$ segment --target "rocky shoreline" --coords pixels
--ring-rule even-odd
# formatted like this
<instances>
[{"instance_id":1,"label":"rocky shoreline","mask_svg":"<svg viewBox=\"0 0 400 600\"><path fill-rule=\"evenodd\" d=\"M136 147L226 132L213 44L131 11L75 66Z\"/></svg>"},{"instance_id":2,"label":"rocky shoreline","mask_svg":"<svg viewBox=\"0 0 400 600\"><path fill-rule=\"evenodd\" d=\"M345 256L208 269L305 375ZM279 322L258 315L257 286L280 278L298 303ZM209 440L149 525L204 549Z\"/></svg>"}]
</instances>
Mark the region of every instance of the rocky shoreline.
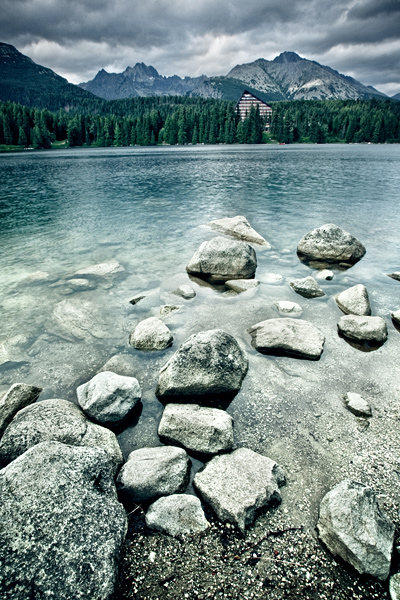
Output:
<instances>
[{"instance_id":1,"label":"rocky shoreline","mask_svg":"<svg viewBox=\"0 0 400 600\"><path fill-rule=\"evenodd\" d=\"M116 434L133 421L144 399L137 378L106 368L77 388L77 406L62 399L37 400L41 389L16 383L0 401L0 480L3 526L0 558L5 567L0 583L4 598L48 597L59 598L215 598L219 597L280 598L382 598L389 590L392 600L398 597L397 550L392 550L398 524L398 502L392 472L398 460L399 435L391 430L399 411L387 394L378 393L372 405L349 381L339 420L347 413L358 418L343 435L343 423L331 423L329 410L313 414L314 423L306 423L299 405L291 407L298 419L291 415L272 439L263 442L262 424L268 429L268 403L274 402L270 384L262 371L269 356L282 357L290 377L296 376L296 360L309 361L306 380L297 389L301 397L310 385L320 386L312 371L325 351L332 353L339 342L357 352L376 353L397 334L381 316L373 316L367 288L359 283L331 297L345 316L338 318L336 340L302 317L303 307L283 299L275 304L282 317L248 323L246 345L218 327L201 328L185 340L159 371L155 394L165 407L158 429L159 446L134 450L124 460ZM260 281L256 280L257 256L252 244L270 251L270 246L242 217L213 222L210 226L229 237L218 236L202 244L186 266L191 281L171 291L180 303L196 302L196 286L201 283L228 302L243 294L253 309ZM297 249L300 260L315 269L314 276L290 280L290 287L309 304L331 294L326 283L364 257L365 246L335 225L325 225L304 236ZM138 352L161 353L174 344L174 334L162 319L179 311L182 305L163 305L159 315L140 320L128 340ZM236 440L233 425L237 416L228 414L238 393L247 395L249 414L258 394L266 398L258 422L246 440ZM69 281L84 290L95 277L121 272L121 265L111 261L75 273ZM309 462L303 475L296 465L296 436L302 435L307 427L307 445L302 438L297 453ZM158 298L156 290L132 298L133 309ZM282 410L286 410L284 396L293 401L296 387L282 391ZM63 310L53 315L54 326L63 326ZM329 382L325 400L335 394L334 381ZM271 361L269 379L280 376ZM380 439L376 460L370 449ZM398 321L398 309L390 313L394 326ZM320 473L321 457L330 470ZM347 457L358 448L357 461ZM314 497L309 499L307 485L313 488ZM340 501L331 500L338 489ZM122 544L129 523L128 541ZM315 526L324 545L317 541Z\"/></svg>"}]
</instances>

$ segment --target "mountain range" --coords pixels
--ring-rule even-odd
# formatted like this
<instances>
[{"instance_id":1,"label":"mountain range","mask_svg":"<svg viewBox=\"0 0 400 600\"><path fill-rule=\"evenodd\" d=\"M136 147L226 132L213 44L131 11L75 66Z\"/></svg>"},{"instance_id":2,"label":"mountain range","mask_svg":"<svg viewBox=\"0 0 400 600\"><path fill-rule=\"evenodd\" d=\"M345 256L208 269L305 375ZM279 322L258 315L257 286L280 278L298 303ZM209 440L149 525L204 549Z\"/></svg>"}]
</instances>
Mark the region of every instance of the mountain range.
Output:
<instances>
[{"instance_id":1,"label":"mountain range","mask_svg":"<svg viewBox=\"0 0 400 600\"><path fill-rule=\"evenodd\" d=\"M100 98L109 100L133 97L152 96L189 96L230 100L237 100L246 89L264 101L293 100L305 99L310 100L388 98L385 94L350 77L341 74L327 66L302 58L294 52L284 52L271 61L262 58L250 63L235 66L226 76L208 77L204 75L197 77L162 76L154 67L139 63L132 67L128 67L121 73L108 73L102 68L90 82L73 85L50 69L37 64L10 44L0 43L0 99L14 101L29 106L45 107L53 110L96 103Z\"/></svg>"}]
</instances>

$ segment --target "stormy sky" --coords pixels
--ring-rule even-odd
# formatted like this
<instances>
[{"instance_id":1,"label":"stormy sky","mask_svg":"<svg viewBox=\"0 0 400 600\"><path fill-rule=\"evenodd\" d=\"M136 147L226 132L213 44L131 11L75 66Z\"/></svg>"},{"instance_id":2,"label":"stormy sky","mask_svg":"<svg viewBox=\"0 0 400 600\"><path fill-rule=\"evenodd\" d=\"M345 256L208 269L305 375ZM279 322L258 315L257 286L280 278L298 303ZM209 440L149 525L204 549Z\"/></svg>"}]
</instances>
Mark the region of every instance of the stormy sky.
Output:
<instances>
[{"instance_id":1,"label":"stormy sky","mask_svg":"<svg viewBox=\"0 0 400 600\"><path fill-rule=\"evenodd\" d=\"M271 60L283 51L295 51L303 57L320 62L391 95L400 93L400 0L89 0L1 0L0 41L12 44L39 64L49 67L73 83L91 80L102 67L111 72L120 72L139 61L153 66L163 75L225 75L236 65L262 58Z\"/></svg>"}]
</instances>

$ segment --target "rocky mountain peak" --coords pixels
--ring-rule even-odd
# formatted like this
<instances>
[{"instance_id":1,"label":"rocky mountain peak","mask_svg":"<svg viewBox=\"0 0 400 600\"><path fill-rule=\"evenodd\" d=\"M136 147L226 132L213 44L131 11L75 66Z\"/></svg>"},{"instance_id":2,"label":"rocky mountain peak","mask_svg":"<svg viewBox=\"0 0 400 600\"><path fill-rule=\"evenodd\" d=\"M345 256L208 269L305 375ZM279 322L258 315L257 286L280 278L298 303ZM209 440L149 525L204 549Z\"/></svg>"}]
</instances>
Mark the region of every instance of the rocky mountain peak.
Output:
<instances>
[{"instance_id":1,"label":"rocky mountain peak","mask_svg":"<svg viewBox=\"0 0 400 600\"><path fill-rule=\"evenodd\" d=\"M285 51L275 58L272 62L277 63L292 63L302 61L306 59L301 58L297 53L289 51Z\"/></svg>"},{"instance_id":2,"label":"rocky mountain peak","mask_svg":"<svg viewBox=\"0 0 400 600\"><path fill-rule=\"evenodd\" d=\"M153 66L148 66L142 62L137 64L133 67L127 67L123 73L122 73L125 77L129 77L135 80L140 81L145 80L149 78L156 78L160 76L157 70Z\"/></svg>"}]
</instances>

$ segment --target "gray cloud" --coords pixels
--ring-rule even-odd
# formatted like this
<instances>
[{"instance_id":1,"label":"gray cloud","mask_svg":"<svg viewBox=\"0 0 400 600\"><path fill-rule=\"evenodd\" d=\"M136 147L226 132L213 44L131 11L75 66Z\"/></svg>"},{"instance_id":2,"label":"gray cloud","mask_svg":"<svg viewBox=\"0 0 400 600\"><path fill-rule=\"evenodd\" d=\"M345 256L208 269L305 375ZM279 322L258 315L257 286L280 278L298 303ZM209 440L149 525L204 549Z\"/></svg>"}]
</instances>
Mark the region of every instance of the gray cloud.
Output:
<instances>
[{"instance_id":1,"label":"gray cloud","mask_svg":"<svg viewBox=\"0 0 400 600\"><path fill-rule=\"evenodd\" d=\"M36 61L51 68L75 82L91 79L101 67L118 72L140 60L153 65L163 74L196 75L203 73L210 75L227 73L235 64L252 61L260 57L271 59L284 50L293 50L306 57L328 65L391 94L400 91L399 61L400 45L400 0L300 0L148 0L144 3L133 0L3 0L0 27L0 39L13 45Z\"/></svg>"}]
</instances>

